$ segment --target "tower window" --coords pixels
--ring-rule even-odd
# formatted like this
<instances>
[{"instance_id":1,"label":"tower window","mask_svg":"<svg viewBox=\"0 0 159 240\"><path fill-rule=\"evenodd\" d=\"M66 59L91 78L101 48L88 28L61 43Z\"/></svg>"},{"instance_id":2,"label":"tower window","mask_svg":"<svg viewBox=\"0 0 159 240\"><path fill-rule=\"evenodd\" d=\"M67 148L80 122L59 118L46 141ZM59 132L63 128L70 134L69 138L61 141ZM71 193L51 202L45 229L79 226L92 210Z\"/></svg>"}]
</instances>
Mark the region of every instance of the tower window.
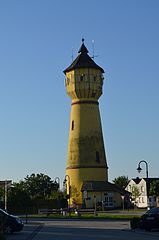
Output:
<instances>
[{"instance_id":1,"label":"tower window","mask_svg":"<svg viewBox=\"0 0 159 240\"><path fill-rule=\"evenodd\" d=\"M73 119L71 129L74 130L74 121Z\"/></svg>"},{"instance_id":2,"label":"tower window","mask_svg":"<svg viewBox=\"0 0 159 240\"><path fill-rule=\"evenodd\" d=\"M97 76L94 76L94 81L96 81L97 80Z\"/></svg>"},{"instance_id":3,"label":"tower window","mask_svg":"<svg viewBox=\"0 0 159 240\"><path fill-rule=\"evenodd\" d=\"M96 92L92 92L91 96L93 99L96 95Z\"/></svg>"},{"instance_id":4,"label":"tower window","mask_svg":"<svg viewBox=\"0 0 159 240\"><path fill-rule=\"evenodd\" d=\"M99 153L100 152L96 151L96 162L99 163L100 163L100 158Z\"/></svg>"},{"instance_id":5,"label":"tower window","mask_svg":"<svg viewBox=\"0 0 159 240\"><path fill-rule=\"evenodd\" d=\"M80 77L80 81L83 81L85 76L84 75L83 73Z\"/></svg>"}]
</instances>

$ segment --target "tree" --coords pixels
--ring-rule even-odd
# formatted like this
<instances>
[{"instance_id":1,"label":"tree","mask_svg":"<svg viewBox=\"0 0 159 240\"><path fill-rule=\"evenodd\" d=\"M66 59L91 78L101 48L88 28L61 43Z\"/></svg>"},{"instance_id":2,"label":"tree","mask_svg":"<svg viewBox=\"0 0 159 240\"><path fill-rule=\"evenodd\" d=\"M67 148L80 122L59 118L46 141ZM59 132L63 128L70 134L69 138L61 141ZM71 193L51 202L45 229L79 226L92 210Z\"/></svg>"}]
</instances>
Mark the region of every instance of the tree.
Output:
<instances>
[{"instance_id":1,"label":"tree","mask_svg":"<svg viewBox=\"0 0 159 240\"><path fill-rule=\"evenodd\" d=\"M140 196L140 192L137 186L133 186L132 191L132 200L136 203L137 202L137 198Z\"/></svg>"},{"instance_id":2,"label":"tree","mask_svg":"<svg viewBox=\"0 0 159 240\"><path fill-rule=\"evenodd\" d=\"M4 188L2 187L0 187L0 202L4 197Z\"/></svg>"},{"instance_id":3,"label":"tree","mask_svg":"<svg viewBox=\"0 0 159 240\"><path fill-rule=\"evenodd\" d=\"M20 183L13 183L11 187L8 192L8 204L11 209L15 209L14 208L18 209L22 209L26 210L29 207L31 199L30 198L29 194L25 188L25 185L23 181L18 182Z\"/></svg>"},{"instance_id":4,"label":"tree","mask_svg":"<svg viewBox=\"0 0 159 240\"><path fill-rule=\"evenodd\" d=\"M149 195L157 197L159 196L159 180L155 180L157 181L152 181L152 183L150 185Z\"/></svg>"},{"instance_id":5,"label":"tree","mask_svg":"<svg viewBox=\"0 0 159 240\"><path fill-rule=\"evenodd\" d=\"M40 173L41 174L36 174L32 173L34 174L28 175L24 179L17 183L13 183L11 187L8 192L8 205L10 210L17 212L17 211L22 212L37 211L37 209L42 208L54 208L59 207L57 208L65 207L66 203L66 201L64 198L64 193L61 192L57 189L59 189L59 185L56 181L52 181L50 177L47 175Z\"/></svg>"},{"instance_id":6,"label":"tree","mask_svg":"<svg viewBox=\"0 0 159 240\"><path fill-rule=\"evenodd\" d=\"M124 176L120 176L114 179L113 182L115 184L125 189L125 188L128 184L129 180L127 175L127 177L123 175Z\"/></svg>"},{"instance_id":7,"label":"tree","mask_svg":"<svg viewBox=\"0 0 159 240\"><path fill-rule=\"evenodd\" d=\"M72 199L72 203L74 207L77 207L78 199L80 195L79 191L78 193L76 186L75 188L75 185L72 185L71 187L71 191L70 196Z\"/></svg>"},{"instance_id":8,"label":"tree","mask_svg":"<svg viewBox=\"0 0 159 240\"><path fill-rule=\"evenodd\" d=\"M34 174L34 173L29 176L28 174L24 181L25 187L25 188L31 197L32 198L48 198L52 191L57 191L59 186L58 187L58 183L52 181L50 177L47 175L41 173L39 174Z\"/></svg>"}]
</instances>

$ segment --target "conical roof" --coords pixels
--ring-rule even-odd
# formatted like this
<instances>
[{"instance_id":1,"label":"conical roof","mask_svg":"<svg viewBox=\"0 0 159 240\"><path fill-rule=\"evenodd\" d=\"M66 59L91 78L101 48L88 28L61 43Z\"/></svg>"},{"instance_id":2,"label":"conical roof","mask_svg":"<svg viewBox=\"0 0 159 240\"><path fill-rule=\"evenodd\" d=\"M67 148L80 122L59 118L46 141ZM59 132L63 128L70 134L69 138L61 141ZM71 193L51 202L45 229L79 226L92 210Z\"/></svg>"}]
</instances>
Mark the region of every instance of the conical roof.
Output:
<instances>
[{"instance_id":1,"label":"conical roof","mask_svg":"<svg viewBox=\"0 0 159 240\"><path fill-rule=\"evenodd\" d=\"M101 70L102 73L104 73L104 71L101 67L96 64L88 54L88 51L84 44L84 39L82 39L82 44L78 52L79 53L75 60L73 61L69 67L64 70L64 74L65 73L78 68L93 68Z\"/></svg>"}]
</instances>

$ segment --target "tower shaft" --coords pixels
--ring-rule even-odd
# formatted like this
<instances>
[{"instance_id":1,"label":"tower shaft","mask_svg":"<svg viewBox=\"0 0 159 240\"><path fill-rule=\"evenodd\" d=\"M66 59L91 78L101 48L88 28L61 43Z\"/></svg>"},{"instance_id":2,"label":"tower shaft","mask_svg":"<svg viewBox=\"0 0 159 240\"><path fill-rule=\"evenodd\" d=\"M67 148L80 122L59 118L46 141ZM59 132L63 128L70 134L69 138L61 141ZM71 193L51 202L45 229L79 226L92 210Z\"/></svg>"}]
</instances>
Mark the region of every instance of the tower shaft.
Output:
<instances>
[{"instance_id":1,"label":"tower shaft","mask_svg":"<svg viewBox=\"0 0 159 240\"><path fill-rule=\"evenodd\" d=\"M84 172L91 170L88 175L82 176L82 180L93 180L93 179L101 181L102 180L107 179L106 167L107 169L103 137L98 102L94 101L78 101L73 103L72 104L70 122L70 130L68 148L67 171L71 170L80 169L80 172L83 168ZM103 172L101 173L103 174L97 175L97 169ZM78 176L79 180L81 176Z\"/></svg>"},{"instance_id":2,"label":"tower shaft","mask_svg":"<svg viewBox=\"0 0 159 240\"><path fill-rule=\"evenodd\" d=\"M66 171L67 175L71 176L71 184L79 193L81 196L80 190L84 181L106 181L108 180L106 160L102 130L100 115L98 103L97 101L79 101L72 103L70 121L70 128L68 148L68 155Z\"/></svg>"}]
</instances>

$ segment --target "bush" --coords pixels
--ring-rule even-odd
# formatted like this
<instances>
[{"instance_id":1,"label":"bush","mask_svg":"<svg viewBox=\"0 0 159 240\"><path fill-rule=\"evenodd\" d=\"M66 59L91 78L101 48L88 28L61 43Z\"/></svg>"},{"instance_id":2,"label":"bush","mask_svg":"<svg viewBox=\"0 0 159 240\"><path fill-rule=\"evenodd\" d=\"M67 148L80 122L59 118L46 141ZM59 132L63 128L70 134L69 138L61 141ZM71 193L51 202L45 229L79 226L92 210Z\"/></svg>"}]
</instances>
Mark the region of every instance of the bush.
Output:
<instances>
[{"instance_id":1,"label":"bush","mask_svg":"<svg viewBox=\"0 0 159 240\"><path fill-rule=\"evenodd\" d=\"M130 225L131 229L135 229L140 227L140 218L139 217L135 217L130 220Z\"/></svg>"}]
</instances>

